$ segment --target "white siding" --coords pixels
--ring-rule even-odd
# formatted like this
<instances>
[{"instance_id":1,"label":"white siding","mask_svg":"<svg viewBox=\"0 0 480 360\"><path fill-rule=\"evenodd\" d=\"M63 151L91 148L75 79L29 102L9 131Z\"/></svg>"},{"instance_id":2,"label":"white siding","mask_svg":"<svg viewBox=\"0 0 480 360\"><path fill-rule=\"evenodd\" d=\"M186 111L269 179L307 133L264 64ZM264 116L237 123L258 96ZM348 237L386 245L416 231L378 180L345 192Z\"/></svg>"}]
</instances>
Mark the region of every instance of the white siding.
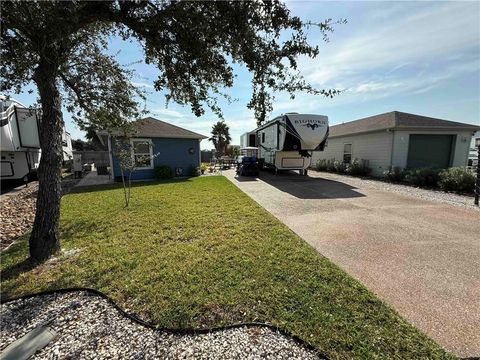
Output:
<instances>
[{"instance_id":1,"label":"white siding","mask_svg":"<svg viewBox=\"0 0 480 360\"><path fill-rule=\"evenodd\" d=\"M390 165L392 142L392 133L385 131L347 136L336 137L328 139L328 144L324 151L314 151L312 157L312 167L320 159L343 161L343 156L344 144L352 144L352 158L363 159L369 161L369 166L372 170L372 175L377 176L382 176L384 171L388 169Z\"/></svg>"},{"instance_id":2,"label":"white siding","mask_svg":"<svg viewBox=\"0 0 480 360\"><path fill-rule=\"evenodd\" d=\"M452 164L453 167L459 167L467 165L469 146L472 133L467 131L468 132L442 131L429 130L427 131L395 131L394 135L393 156L392 160L393 166L397 166L403 168L405 168L407 164L409 141L410 134L445 135L456 135L456 138L454 146L454 154Z\"/></svg>"}]
</instances>

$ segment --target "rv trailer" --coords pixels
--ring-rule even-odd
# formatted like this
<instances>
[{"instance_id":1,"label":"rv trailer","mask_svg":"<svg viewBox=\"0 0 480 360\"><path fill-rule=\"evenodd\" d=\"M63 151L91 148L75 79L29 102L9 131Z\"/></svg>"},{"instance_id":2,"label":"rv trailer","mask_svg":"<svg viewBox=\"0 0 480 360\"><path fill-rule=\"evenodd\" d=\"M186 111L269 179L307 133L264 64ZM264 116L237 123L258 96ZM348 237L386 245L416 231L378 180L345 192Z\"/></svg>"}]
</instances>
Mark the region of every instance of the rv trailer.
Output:
<instances>
[{"instance_id":1,"label":"rv trailer","mask_svg":"<svg viewBox=\"0 0 480 360\"><path fill-rule=\"evenodd\" d=\"M0 123L0 131L1 143L0 147L1 163L1 170L0 174L2 180L10 179L15 180L22 179L26 181L36 173L39 165L41 153L38 132L38 124L37 113L35 109L29 109L17 101L1 96L0 101L1 118Z\"/></svg>"},{"instance_id":2,"label":"rv trailer","mask_svg":"<svg viewBox=\"0 0 480 360\"><path fill-rule=\"evenodd\" d=\"M304 174L311 163L311 155L312 151L319 150L323 151L329 132L328 117L323 115L288 113L277 117L261 126L256 129L259 162L264 166L273 168L276 170L298 170Z\"/></svg>"},{"instance_id":3,"label":"rv trailer","mask_svg":"<svg viewBox=\"0 0 480 360\"><path fill-rule=\"evenodd\" d=\"M41 154L38 125L40 114L38 110L33 108L28 108L16 100L10 99L4 96L0 96L0 151L1 161L0 178L3 180L17 180L22 179L26 182L35 176L40 162ZM70 134L64 128L62 139L63 156L64 161L72 158L72 146Z\"/></svg>"},{"instance_id":4,"label":"rv trailer","mask_svg":"<svg viewBox=\"0 0 480 360\"><path fill-rule=\"evenodd\" d=\"M257 135L255 130L253 131L252 131L242 134L240 138L240 147L242 148L253 147L257 147Z\"/></svg>"}]
</instances>

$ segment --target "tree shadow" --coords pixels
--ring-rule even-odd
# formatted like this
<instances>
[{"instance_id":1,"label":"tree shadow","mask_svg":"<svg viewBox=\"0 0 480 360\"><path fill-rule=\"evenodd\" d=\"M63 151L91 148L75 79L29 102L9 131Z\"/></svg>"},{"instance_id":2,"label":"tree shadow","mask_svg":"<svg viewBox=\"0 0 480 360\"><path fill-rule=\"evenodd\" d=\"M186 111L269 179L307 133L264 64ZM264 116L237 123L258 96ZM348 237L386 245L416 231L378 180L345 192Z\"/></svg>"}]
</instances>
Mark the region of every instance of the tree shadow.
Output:
<instances>
[{"instance_id":1,"label":"tree shadow","mask_svg":"<svg viewBox=\"0 0 480 360\"><path fill-rule=\"evenodd\" d=\"M72 188L69 192L69 194L76 193L82 193L102 191L110 190L121 189L123 186L122 182L114 182L114 183L98 185L84 186L79 186ZM153 186L163 184L177 183L190 182L192 178L175 178L173 179L164 180L144 181L132 181L132 189L140 187Z\"/></svg>"},{"instance_id":2,"label":"tree shadow","mask_svg":"<svg viewBox=\"0 0 480 360\"><path fill-rule=\"evenodd\" d=\"M34 260L29 257L21 261L13 264L7 267L1 271L1 277L2 281L10 280L11 279L17 277L21 274L29 271L33 269L43 263Z\"/></svg>"},{"instance_id":3,"label":"tree shadow","mask_svg":"<svg viewBox=\"0 0 480 360\"><path fill-rule=\"evenodd\" d=\"M261 172L260 179L261 180L283 192L288 193L293 196L302 199L329 199L352 198L365 197L365 195L355 190L355 187L342 182L320 178L315 178L307 176L303 176L292 172L280 172L276 175L269 172Z\"/></svg>"},{"instance_id":4,"label":"tree shadow","mask_svg":"<svg viewBox=\"0 0 480 360\"><path fill-rule=\"evenodd\" d=\"M254 176L243 176L235 175L235 180L239 182L255 182L259 181L259 178Z\"/></svg>"}]
</instances>

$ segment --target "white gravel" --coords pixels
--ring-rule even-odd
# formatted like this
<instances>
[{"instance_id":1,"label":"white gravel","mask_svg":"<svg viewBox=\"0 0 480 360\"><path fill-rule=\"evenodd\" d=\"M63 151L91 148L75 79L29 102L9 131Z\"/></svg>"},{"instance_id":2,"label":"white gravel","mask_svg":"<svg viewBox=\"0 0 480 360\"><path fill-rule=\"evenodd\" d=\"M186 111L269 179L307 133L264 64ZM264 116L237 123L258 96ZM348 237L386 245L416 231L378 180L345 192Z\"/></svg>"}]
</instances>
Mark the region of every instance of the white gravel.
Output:
<instances>
[{"instance_id":1,"label":"white gravel","mask_svg":"<svg viewBox=\"0 0 480 360\"><path fill-rule=\"evenodd\" d=\"M425 200L439 202L453 205L469 209L473 209L479 211L480 207L474 205L474 200L473 196L468 196L445 192L440 190L430 190L407 185L391 183L379 180L359 178L345 175L310 170L309 175L313 177L319 177L343 182L358 187L362 187L398 193L408 196L419 198Z\"/></svg>"},{"instance_id":2,"label":"white gravel","mask_svg":"<svg viewBox=\"0 0 480 360\"><path fill-rule=\"evenodd\" d=\"M284 335L263 327L247 327L194 335L177 335L153 330L138 324L123 316L102 297L84 292L71 292L57 295L43 295L24 300L19 300L3 304L1 308L1 335L0 346L2 350L13 341L21 337L39 325L51 321L49 326L58 333L57 337L44 348L34 355L33 359L155 359L159 358L166 359L318 359L317 355Z\"/></svg>"}]
</instances>

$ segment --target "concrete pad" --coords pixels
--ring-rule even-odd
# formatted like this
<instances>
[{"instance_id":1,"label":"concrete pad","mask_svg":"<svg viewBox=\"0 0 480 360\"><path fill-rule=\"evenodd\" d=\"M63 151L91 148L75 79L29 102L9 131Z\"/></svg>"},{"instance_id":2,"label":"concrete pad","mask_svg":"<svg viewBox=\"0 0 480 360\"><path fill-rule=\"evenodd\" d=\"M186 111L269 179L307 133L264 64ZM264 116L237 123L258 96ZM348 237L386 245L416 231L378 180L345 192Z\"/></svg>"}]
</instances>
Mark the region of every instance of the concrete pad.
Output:
<instances>
[{"instance_id":1,"label":"concrete pad","mask_svg":"<svg viewBox=\"0 0 480 360\"><path fill-rule=\"evenodd\" d=\"M246 193L319 251L364 284L393 307L403 316L435 340L448 351L460 357L480 357L480 211L421 199L368 186L360 186L357 178L349 183L348 176L341 181L318 177L302 177L292 173L276 175L263 171L258 179L237 178L232 170L223 174Z\"/></svg>"},{"instance_id":2,"label":"concrete pad","mask_svg":"<svg viewBox=\"0 0 480 360\"><path fill-rule=\"evenodd\" d=\"M92 171L88 173L74 186L77 187L84 187L101 185L105 185L113 183L113 179L108 175L98 175L96 171Z\"/></svg>"}]
</instances>

